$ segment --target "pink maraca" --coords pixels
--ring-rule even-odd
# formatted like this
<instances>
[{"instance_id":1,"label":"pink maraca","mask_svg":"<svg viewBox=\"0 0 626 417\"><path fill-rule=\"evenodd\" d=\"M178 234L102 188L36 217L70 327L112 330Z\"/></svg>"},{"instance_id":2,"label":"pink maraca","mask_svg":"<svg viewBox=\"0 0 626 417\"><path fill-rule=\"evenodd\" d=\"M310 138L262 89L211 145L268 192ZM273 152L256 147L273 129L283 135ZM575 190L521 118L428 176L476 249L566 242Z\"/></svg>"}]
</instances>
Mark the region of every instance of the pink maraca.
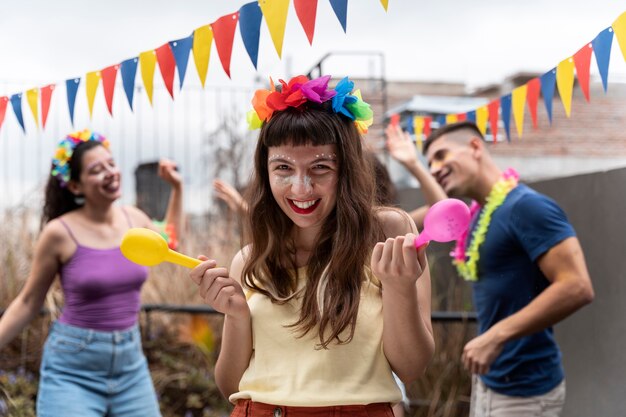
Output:
<instances>
[{"instance_id":1,"label":"pink maraca","mask_svg":"<svg viewBox=\"0 0 626 417\"><path fill-rule=\"evenodd\" d=\"M417 248L432 240L438 242L447 242L459 239L468 228L470 224L470 214L469 207L461 200L451 198L442 200L431 206L426 215L424 221L424 227L422 231L415 241L415 247Z\"/></svg>"}]
</instances>

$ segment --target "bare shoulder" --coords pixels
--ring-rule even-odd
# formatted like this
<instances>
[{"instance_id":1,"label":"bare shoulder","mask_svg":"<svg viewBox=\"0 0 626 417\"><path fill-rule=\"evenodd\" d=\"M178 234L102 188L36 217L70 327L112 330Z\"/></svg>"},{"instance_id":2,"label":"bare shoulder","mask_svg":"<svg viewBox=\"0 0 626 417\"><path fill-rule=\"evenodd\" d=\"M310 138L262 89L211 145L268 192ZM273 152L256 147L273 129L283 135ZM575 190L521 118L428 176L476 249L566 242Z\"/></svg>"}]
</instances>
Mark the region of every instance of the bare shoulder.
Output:
<instances>
[{"instance_id":1,"label":"bare shoulder","mask_svg":"<svg viewBox=\"0 0 626 417\"><path fill-rule=\"evenodd\" d=\"M50 221L43 227L38 240L38 246L44 251L51 254L60 255L66 251L71 250L70 246L74 246L74 243L67 229L58 218Z\"/></svg>"},{"instance_id":2,"label":"bare shoulder","mask_svg":"<svg viewBox=\"0 0 626 417\"><path fill-rule=\"evenodd\" d=\"M408 213L400 209L391 207L382 207L376 211L376 215L382 227L384 233L386 237L394 237L404 235L408 233L417 233L417 229L413 220Z\"/></svg>"},{"instance_id":3,"label":"bare shoulder","mask_svg":"<svg viewBox=\"0 0 626 417\"><path fill-rule=\"evenodd\" d=\"M131 222L134 227L149 227L152 223L148 215L138 208L133 206L123 206L122 209L127 213L130 218Z\"/></svg>"}]
</instances>

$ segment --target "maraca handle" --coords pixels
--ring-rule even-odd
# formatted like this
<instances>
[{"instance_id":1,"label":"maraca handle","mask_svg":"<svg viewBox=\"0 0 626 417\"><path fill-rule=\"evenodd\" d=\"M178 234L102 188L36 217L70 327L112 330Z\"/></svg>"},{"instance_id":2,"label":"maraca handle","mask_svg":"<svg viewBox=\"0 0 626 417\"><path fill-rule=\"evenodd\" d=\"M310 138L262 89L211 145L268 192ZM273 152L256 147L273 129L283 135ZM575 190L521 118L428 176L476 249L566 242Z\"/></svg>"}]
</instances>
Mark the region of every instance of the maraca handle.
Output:
<instances>
[{"instance_id":1,"label":"maraca handle","mask_svg":"<svg viewBox=\"0 0 626 417\"><path fill-rule=\"evenodd\" d=\"M165 260L169 262L175 263L182 266L192 269L199 265L203 261L190 257L169 249L168 253Z\"/></svg>"},{"instance_id":2,"label":"maraca handle","mask_svg":"<svg viewBox=\"0 0 626 417\"><path fill-rule=\"evenodd\" d=\"M417 249L418 249L423 245L431 240L431 239L424 230L415 240L414 244L416 248Z\"/></svg>"}]
</instances>

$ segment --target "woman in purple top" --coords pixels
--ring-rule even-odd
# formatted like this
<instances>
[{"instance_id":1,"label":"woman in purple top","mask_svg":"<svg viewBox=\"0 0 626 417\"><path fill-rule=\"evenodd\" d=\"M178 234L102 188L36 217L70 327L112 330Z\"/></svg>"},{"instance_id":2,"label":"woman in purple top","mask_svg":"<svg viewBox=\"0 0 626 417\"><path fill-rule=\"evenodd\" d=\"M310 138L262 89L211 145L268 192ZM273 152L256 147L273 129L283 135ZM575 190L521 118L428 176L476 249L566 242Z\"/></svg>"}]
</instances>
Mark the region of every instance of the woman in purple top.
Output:
<instances>
[{"instance_id":1,"label":"woman in purple top","mask_svg":"<svg viewBox=\"0 0 626 417\"><path fill-rule=\"evenodd\" d=\"M38 417L160 416L159 406L142 349L137 323L140 289L147 277L147 269L130 262L122 255L119 247L122 236L131 227L155 228L146 214L136 208L114 205L121 195L121 174L108 148L108 141L99 134L86 130L71 134L61 141L53 159L50 179L47 185L42 220L44 226L37 244L31 272L25 286L0 319L0 349L12 340L38 313L53 281L59 274L65 298L65 305L62 316L53 324L44 347L37 400ZM165 220L170 229L181 230L182 181L172 162L163 160L159 166L159 175L173 187Z\"/></svg>"}]
</instances>

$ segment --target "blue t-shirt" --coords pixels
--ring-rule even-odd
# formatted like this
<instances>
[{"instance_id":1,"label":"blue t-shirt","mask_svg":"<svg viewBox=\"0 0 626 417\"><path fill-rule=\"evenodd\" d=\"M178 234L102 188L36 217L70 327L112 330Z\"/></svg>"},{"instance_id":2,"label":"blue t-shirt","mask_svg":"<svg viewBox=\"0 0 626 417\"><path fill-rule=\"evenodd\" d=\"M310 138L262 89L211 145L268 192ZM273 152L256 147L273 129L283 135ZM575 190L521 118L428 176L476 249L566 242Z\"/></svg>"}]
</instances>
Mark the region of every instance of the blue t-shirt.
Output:
<instances>
[{"instance_id":1,"label":"blue t-shirt","mask_svg":"<svg viewBox=\"0 0 626 417\"><path fill-rule=\"evenodd\" d=\"M549 282L538 267L536 260L551 248L575 233L564 212L554 201L521 184L508 194L504 203L494 211L484 242L479 248L478 281L473 284L474 303L478 314L479 329L481 334L498 322L524 308L548 286ZM491 366L489 372L481 377L485 385L497 392L507 395L527 397L544 394L558 385L564 378L560 351L554 339L552 327L539 332L506 343L501 353Z\"/></svg>"}]
</instances>

